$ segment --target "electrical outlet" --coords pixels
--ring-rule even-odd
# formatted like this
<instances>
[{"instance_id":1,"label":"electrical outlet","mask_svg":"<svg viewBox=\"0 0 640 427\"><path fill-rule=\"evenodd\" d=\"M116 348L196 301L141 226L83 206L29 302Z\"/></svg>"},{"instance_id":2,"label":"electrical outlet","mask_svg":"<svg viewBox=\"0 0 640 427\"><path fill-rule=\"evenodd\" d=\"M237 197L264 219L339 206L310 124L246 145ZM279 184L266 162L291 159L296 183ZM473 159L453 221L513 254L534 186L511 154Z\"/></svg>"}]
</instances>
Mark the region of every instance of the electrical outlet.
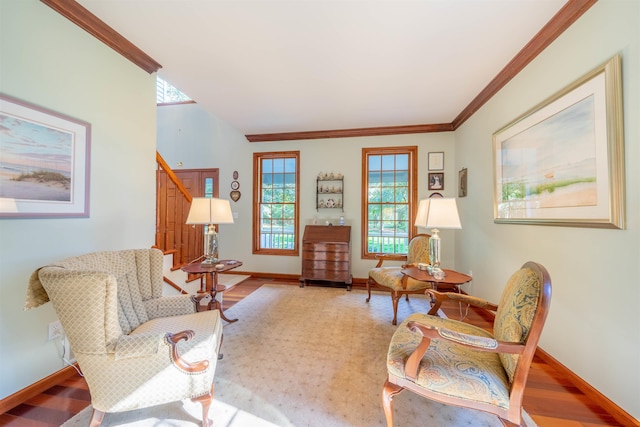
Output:
<instances>
[{"instance_id":1,"label":"electrical outlet","mask_svg":"<svg viewBox=\"0 0 640 427\"><path fill-rule=\"evenodd\" d=\"M63 336L63 329L59 320L58 321L52 322L48 325L48 339L51 340L55 339L60 338Z\"/></svg>"}]
</instances>

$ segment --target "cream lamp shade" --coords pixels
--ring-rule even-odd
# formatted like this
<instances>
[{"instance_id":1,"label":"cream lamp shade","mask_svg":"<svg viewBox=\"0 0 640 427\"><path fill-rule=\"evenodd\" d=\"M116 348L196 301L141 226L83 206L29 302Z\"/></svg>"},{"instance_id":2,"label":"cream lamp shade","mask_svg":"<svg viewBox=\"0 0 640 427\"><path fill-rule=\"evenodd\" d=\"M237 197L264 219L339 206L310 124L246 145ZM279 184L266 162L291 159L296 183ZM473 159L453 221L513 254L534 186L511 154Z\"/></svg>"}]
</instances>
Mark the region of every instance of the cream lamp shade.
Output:
<instances>
[{"instance_id":1,"label":"cream lamp shade","mask_svg":"<svg viewBox=\"0 0 640 427\"><path fill-rule=\"evenodd\" d=\"M233 223L233 216L230 205L230 201L217 198L193 197L186 222L186 224L226 224Z\"/></svg>"},{"instance_id":2,"label":"cream lamp shade","mask_svg":"<svg viewBox=\"0 0 640 427\"><path fill-rule=\"evenodd\" d=\"M202 224L207 226L204 235L204 253L199 259L204 258L203 265L212 265L218 262L218 253L219 245L218 236L213 224L228 224L233 223L233 214L228 200L216 198L195 197L192 200L189 212L187 217L186 224Z\"/></svg>"},{"instance_id":3,"label":"cream lamp shade","mask_svg":"<svg viewBox=\"0 0 640 427\"><path fill-rule=\"evenodd\" d=\"M431 266L430 270L435 269L439 269L440 264L441 240L439 234L439 229L462 229L455 198L431 198L420 201L414 225L420 227L431 228L431 236L429 241Z\"/></svg>"}]
</instances>

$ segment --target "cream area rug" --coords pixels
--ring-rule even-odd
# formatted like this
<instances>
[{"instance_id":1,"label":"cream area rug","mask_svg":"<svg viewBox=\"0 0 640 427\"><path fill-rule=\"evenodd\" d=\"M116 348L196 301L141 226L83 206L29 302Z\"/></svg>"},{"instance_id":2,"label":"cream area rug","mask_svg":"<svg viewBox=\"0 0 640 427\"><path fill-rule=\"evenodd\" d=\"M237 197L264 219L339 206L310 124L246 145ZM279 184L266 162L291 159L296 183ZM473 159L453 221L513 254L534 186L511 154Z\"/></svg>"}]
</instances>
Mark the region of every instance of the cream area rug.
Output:
<instances>
[{"instance_id":1,"label":"cream area rug","mask_svg":"<svg viewBox=\"0 0 640 427\"><path fill-rule=\"evenodd\" d=\"M386 424L381 402L381 392L386 376L386 353L391 336L397 327L391 325L392 311L390 294L374 292L369 303L365 303L366 291L312 286L269 285L263 286L225 312L228 317L240 320L224 326L223 357L218 363L215 379L215 400L209 414L216 427L382 427ZM394 423L396 427L433 426L442 427L473 426L502 426L497 417L481 412L435 403L406 391L394 397ZM124 413L106 415L103 424L109 426L198 426L200 417L200 405L187 401ZM414 295L408 303L404 299L400 300L398 315L399 322L411 313L428 310L428 300ZM88 408L65 423L64 427L87 426L92 411ZM525 419L528 426L536 425L526 413Z\"/></svg>"}]
</instances>

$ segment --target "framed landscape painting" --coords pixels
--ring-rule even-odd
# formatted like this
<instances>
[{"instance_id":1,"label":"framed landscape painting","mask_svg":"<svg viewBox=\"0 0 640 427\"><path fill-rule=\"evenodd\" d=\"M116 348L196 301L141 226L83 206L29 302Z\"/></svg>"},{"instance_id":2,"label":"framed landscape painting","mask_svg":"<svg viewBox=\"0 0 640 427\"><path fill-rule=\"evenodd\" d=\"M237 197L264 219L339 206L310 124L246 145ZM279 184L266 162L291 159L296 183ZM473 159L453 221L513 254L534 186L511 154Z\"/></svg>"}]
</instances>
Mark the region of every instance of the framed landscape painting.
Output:
<instances>
[{"instance_id":1,"label":"framed landscape painting","mask_svg":"<svg viewBox=\"0 0 640 427\"><path fill-rule=\"evenodd\" d=\"M499 223L512 223L625 229L624 198L624 156L620 57L616 56L498 131L493 136L494 162L494 222Z\"/></svg>"},{"instance_id":2,"label":"framed landscape painting","mask_svg":"<svg viewBox=\"0 0 640 427\"><path fill-rule=\"evenodd\" d=\"M5 95L0 94L0 218L89 217L89 170L90 148L90 124Z\"/></svg>"}]
</instances>

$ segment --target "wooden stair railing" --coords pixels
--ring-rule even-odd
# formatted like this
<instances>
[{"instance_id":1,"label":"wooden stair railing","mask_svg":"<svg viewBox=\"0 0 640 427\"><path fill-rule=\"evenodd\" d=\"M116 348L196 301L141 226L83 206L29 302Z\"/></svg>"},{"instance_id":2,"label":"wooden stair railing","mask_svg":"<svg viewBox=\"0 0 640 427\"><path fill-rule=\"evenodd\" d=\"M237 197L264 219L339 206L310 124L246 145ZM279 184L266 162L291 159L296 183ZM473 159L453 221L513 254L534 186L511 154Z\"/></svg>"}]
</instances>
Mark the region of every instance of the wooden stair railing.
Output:
<instances>
[{"instance_id":1,"label":"wooden stair railing","mask_svg":"<svg viewBox=\"0 0 640 427\"><path fill-rule=\"evenodd\" d=\"M156 150L156 161L160 168L164 170L168 177L174 184L178 190L184 197L187 202L191 203L193 197L181 181L176 175L168 164ZM189 293L183 289L168 278L164 277L165 282L182 293ZM156 247L160 248L165 254L175 250L172 248L165 248L157 239L158 234L156 231ZM202 280L202 275L198 274L188 274L187 283L196 280ZM179 260L176 261L175 255L173 258L173 270L177 270L182 266ZM160 221L158 209L156 215L156 229L158 229L159 220Z\"/></svg>"},{"instance_id":2,"label":"wooden stair railing","mask_svg":"<svg viewBox=\"0 0 640 427\"><path fill-rule=\"evenodd\" d=\"M168 164L156 150L156 161L159 167L164 170L168 177L173 183L189 204L193 198L188 190L176 175ZM159 232L156 232L156 247L160 248L165 253L169 253L176 250L172 248L165 248L163 242L158 241ZM178 285L166 277L163 277L164 281L172 287L184 294L189 293ZM173 257L173 270L177 269L181 267L179 260L177 262L175 257ZM159 230L159 223L160 219L158 209L156 209L156 230ZM190 275L187 279L187 281L197 280L201 277L193 277Z\"/></svg>"},{"instance_id":3,"label":"wooden stair railing","mask_svg":"<svg viewBox=\"0 0 640 427\"><path fill-rule=\"evenodd\" d=\"M173 171L166 161L162 157L159 152L156 151L156 160L159 167L165 172L168 179L174 184L176 188L184 198L185 201L190 204L193 198L188 189L184 185L178 176ZM155 245L166 253L176 248L181 242L175 242L170 246L168 247L162 230L164 230L160 213L160 208L156 205L156 226ZM176 258L174 255L173 260L173 269L175 270L181 267L181 257ZM156 191L160 191L159 186Z\"/></svg>"},{"instance_id":4,"label":"wooden stair railing","mask_svg":"<svg viewBox=\"0 0 640 427\"><path fill-rule=\"evenodd\" d=\"M188 190L184 186L180 179L178 178L170 167L158 152L156 150L156 160L159 166L166 172L168 176L189 203L192 201L192 197Z\"/></svg>"}]
</instances>

